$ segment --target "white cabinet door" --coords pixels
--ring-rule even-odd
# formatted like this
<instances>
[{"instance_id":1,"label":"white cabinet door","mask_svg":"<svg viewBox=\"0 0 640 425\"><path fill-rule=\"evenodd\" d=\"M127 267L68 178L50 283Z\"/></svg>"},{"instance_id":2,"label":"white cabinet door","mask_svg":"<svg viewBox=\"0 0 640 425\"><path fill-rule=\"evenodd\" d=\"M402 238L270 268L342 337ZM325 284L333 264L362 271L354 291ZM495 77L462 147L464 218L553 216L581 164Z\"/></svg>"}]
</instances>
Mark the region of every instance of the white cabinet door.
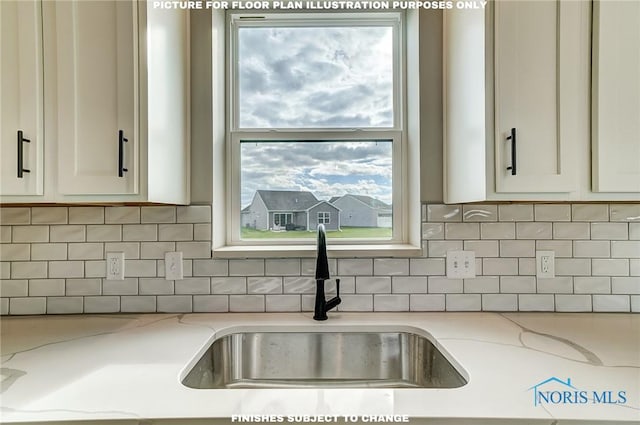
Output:
<instances>
[{"instance_id":1,"label":"white cabinet door","mask_svg":"<svg viewBox=\"0 0 640 425\"><path fill-rule=\"evenodd\" d=\"M593 56L593 69L592 160L592 184L594 192L640 192L640 1L616 1L594 1Z\"/></svg>"},{"instance_id":2,"label":"white cabinet door","mask_svg":"<svg viewBox=\"0 0 640 425\"><path fill-rule=\"evenodd\" d=\"M2 0L0 4L0 184L0 195L41 195L43 191L43 67L41 2L33 0L8 1Z\"/></svg>"},{"instance_id":3,"label":"white cabinet door","mask_svg":"<svg viewBox=\"0 0 640 425\"><path fill-rule=\"evenodd\" d=\"M58 127L58 163L59 193L66 195L132 194L138 191L138 171L137 84L137 1L97 1L75 0L56 2ZM127 142L121 141L120 133Z\"/></svg>"},{"instance_id":4,"label":"white cabinet door","mask_svg":"<svg viewBox=\"0 0 640 425\"><path fill-rule=\"evenodd\" d=\"M495 2L495 158L496 192L526 193L531 192L569 192L576 189L575 162L576 131L577 119L574 112L582 106L576 104L582 97L577 95L579 88L578 84L588 74L579 55L582 38L580 20L585 19L584 2L548 1L523 1L501 0ZM514 144L512 132L516 139Z\"/></svg>"}]
</instances>

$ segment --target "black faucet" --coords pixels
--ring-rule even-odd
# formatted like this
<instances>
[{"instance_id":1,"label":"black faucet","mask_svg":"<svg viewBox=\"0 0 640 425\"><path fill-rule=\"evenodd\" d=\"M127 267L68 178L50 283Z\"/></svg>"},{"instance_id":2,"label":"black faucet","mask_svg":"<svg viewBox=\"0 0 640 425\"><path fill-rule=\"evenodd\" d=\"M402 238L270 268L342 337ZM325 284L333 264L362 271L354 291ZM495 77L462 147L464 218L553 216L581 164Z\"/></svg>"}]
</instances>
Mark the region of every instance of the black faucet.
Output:
<instances>
[{"instance_id":1,"label":"black faucet","mask_svg":"<svg viewBox=\"0 0 640 425\"><path fill-rule=\"evenodd\" d=\"M313 319L321 321L328 318L326 313L342 302L339 296L339 289L340 279L336 279L336 286L337 296L326 302L325 296L324 281L330 279L326 245L326 238L324 225L320 224L318 227L317 253L316 270L315 276L316 282L316 289L315 306Z\"/></svg>"}]
</instances>

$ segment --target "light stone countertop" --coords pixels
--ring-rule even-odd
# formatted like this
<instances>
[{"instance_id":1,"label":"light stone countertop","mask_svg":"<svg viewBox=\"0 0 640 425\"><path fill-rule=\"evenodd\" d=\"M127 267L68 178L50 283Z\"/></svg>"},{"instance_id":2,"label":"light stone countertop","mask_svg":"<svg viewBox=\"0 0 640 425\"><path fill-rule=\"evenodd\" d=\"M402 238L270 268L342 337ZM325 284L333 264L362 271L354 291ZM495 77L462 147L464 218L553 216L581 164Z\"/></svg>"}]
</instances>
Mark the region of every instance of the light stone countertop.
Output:
<instances>
[{"instance_id":1,"label":"light stone countertop","mask_svg":"<svg viewBox=\"0 0 640 425\"><path fill-rule=\"evenodd\" d=\"M0 423L37 423L49 421L75 421L79 424L108 419L134 425L198 423L205 424L230 423L232 415L282 415L287 423L287 415L352 415L364 420L370 415L409 415L411 424L602 424L620 422L640 424L640 314L481 313L331 313L327 322L312 321L312 313L269 314L191 314L39 316L33 317L1 317L1 346ZM189 389L179 381L216 336L245 330L279 331L373 331L392 330L415 331L428 336L459 368L469 381L467 385L453 389ZM551 378L557 378L537 389L562 392L568 389L558 381L572 380L569 384L588 395L586 402L534 404L534 386ZM624 404L594 402L593 391L600 397L610 391L612 401L627 399Z\"/></svg>"}]
</instances>

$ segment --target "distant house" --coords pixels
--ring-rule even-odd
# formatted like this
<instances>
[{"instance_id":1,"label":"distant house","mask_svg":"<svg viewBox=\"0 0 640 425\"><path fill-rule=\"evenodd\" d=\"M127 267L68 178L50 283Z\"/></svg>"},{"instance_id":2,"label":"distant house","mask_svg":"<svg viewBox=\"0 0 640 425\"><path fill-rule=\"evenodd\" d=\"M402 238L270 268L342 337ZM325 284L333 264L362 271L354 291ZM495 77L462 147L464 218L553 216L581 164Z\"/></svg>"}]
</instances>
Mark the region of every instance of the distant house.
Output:
<instances>
[{"instance_id":1,"label":"distant house","mask_svg":"<svg viewBox=\"0 0 640 425\"><path fill-rule=\"evenodd\" d=\"M341 214L340 225L347 227L383 227L388 228L392 227L392 206L370 196L362 195L346 194L346 195L331 198L329 202L337 207L341 210Z\"/></svg>"},{"instance_id":2,"label":"distant house","mask_svg":"<svg viewBox=\"0 0 640 425\"><path fill-rule=\"evenodd\" d=\"M340 230L340 208L326 201L318 200L311 192L302 191L257 190L251 203L241 211L241 220L242 226L260 230L310 230L315 231L320 223L325 225L326 230Z\"/></svg>"}]
</instances>

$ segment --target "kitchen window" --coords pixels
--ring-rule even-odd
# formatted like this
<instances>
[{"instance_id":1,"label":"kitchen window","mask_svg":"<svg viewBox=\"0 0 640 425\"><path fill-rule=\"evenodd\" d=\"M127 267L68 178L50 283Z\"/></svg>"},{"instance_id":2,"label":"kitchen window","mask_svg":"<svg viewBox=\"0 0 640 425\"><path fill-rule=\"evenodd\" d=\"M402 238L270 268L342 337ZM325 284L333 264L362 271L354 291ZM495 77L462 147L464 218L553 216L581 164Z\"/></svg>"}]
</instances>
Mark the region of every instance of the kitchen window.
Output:
<instances>
[{"instance_id":1,"label":"kitchen window","mask_svg":"<svg viewBox=\"0 0 640 425\"><path fill-rule=\"evenodd\" d=\"M214 232L213 252L258 252L308 250L315 247L315 232L318 224L325 224L330 245L351 249L402 246L407 249L410 231L409 216L416 217L415 186L410 191L408 177L411 163L407 127L405 12L397 11L347 13L322 11L294 12L244 11L226 11L224 125L226 129L225 146L224 198L217 196L225 205L224 241Z\"/></svg>"}]
</instances>

